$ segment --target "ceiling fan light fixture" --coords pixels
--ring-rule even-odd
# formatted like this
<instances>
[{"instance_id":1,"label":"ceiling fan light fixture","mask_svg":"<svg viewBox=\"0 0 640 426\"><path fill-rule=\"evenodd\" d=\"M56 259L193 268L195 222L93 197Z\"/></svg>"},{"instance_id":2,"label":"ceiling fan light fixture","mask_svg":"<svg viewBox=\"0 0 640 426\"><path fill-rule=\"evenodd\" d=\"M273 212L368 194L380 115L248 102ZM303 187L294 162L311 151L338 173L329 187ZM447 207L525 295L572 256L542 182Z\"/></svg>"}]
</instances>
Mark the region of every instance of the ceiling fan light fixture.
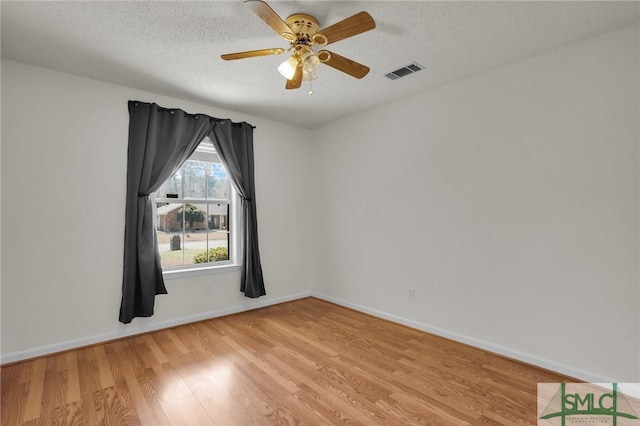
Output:
<instances>
[{"instance_id":1,"label":"ceiling fan light fixture","mask_svg":"<svg viewBox=\"0 0 640 426\"><path fill-rule=\"evenodd\" d=\"M298 59L293 55L282 63L280 65L278 68L279 73L288 80L291 80L294 76L296 69L298 65Z\"/></svg>"},{"instance_id":2,"label":"ceiling fan light fixture","mask_svg":"<svg viewBox=\"0 0 640 426\"><path fill-rule=\"evenodd\" d=\"M317 79L318 77L317 71L307 71L303 69L303 81L308 82L306 81L311 81Z\"/></svg>"},{"instance_id":3,"label":"ceiling fan light fixture","mask_svg":"<svg viewBox=\"0 0 640 426\"><path fill-rule=\"evenodd\" d=\"M309 72L315 72L318 68L320 64L320 61L317 55L313 51L309 50L301 55L301 59L303 66L304 71Z\"/></svg>"}]
</instances>

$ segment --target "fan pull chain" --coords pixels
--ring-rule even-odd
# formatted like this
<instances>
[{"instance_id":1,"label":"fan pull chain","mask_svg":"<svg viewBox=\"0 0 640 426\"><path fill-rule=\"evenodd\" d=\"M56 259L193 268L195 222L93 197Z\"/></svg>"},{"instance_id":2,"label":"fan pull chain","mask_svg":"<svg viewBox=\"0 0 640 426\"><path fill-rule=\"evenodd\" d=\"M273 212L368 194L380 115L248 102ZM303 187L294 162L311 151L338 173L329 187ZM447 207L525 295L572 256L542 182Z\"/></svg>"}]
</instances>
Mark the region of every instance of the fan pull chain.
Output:
<instances>
[{"instance_id":1,"label":"fan pull chain","mask_svg":"<svg viewBox=\"0 0 640 426\"><path fill-rule=\"evenodd\" d=\"M309 96L313 95L313 80L310 80L309 83L309 89L308 94Z\"/></svg>"}]
</instances>

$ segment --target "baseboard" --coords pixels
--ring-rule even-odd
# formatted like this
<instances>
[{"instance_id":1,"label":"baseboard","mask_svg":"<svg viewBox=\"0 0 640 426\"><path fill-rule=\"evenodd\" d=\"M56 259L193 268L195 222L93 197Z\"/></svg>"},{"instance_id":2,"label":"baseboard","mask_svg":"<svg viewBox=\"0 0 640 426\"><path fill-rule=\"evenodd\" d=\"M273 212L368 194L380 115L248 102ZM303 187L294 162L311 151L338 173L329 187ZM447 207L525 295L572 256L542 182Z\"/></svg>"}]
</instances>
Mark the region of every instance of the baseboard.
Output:
<instances>
[{"instance_id":1,"label":"baseboard","mask_svg":"<svg viewBox=\"0 0 640 426\"><path fill-rule=\"evenodd\" d=\"M329 302L396 323L471 346L521 362L586 382L599 383L612 383L616 381L612 378L567 366L557 362L532 355L461 334L418 322L413 320L368 307L316 292L311 292L311 296Z\"/></svg>"},{"instance_id":2,"label":"baseboard","mask_svg":"<svg viewBox=\"0 0 640 426\"><path fill-rule=\"evenodd\" d=\"M311 292L304 292L273 299L263 300L257 299L256 302L249 305L238 305L226 308L149 324L144 326L134 325L127 326L126 330L117 331L70 340L54 344L31 348L0 355L0 365L3 365L78 348L115 340L149 332L214 318L248 311L300 299L311 296Z\"/></svg>"}]
</instances>

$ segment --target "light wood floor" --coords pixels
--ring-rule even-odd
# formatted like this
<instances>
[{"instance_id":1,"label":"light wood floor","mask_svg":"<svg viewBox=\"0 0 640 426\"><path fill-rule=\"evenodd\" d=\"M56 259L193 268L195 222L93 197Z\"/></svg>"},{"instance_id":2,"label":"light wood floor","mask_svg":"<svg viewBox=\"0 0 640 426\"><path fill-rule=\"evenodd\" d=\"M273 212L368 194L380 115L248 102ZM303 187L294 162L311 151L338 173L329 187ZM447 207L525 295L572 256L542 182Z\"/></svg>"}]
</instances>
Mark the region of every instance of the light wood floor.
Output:
<instances>
[{"instance_id":1,"label":"light wood floor","mask_svg":"<svg viewBox=\"0 0 640 426\"><path fill-rule=\"evenodd\" d=\"M190 425L223 425L286 424L318 425L341 424L380 425L503 425L536 424L536 383L541 382L561 382L567 378L453 342L369 316L313 298L308 298L258 310L174 328L5 366L1 370L1 425L99 424Z\"/></svg>"}]
</instances>

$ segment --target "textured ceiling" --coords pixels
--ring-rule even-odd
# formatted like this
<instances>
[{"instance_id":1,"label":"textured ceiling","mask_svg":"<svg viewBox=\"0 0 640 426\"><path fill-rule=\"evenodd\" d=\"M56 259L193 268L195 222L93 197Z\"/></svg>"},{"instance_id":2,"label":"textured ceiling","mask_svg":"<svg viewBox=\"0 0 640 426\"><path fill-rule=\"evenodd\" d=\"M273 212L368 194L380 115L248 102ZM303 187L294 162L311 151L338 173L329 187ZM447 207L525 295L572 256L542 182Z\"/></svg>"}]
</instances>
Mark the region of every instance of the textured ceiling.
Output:
<instances>
[{"instance_id":1,"label":"textured ceiling","mask_svg":"<svg viewBox=\"0 0 640 426\"><path fill-rule=\"evenodd\" d=\"M313 85L314 95L308 96L308 82L300 90L288 91L284 89L285 82L276 69L285 56L260 57L227 62L220 59L222 53L287 46L285 42L239 1L163 1L49 2L1 1L2 57L53 69L299 125L309 128L531 56L638 22L640 6L639 2L589 1L438 2L428 1L306 1L268 2L283 19L294 13L307 13L316 17L323 28L365 9L376 19L377 29L331 45L330 50L369 66L371 73L361 81L323 65ZM394 82L386 78L384 74L415 61L427 69Z\"/></svg>"}]
</instances>

